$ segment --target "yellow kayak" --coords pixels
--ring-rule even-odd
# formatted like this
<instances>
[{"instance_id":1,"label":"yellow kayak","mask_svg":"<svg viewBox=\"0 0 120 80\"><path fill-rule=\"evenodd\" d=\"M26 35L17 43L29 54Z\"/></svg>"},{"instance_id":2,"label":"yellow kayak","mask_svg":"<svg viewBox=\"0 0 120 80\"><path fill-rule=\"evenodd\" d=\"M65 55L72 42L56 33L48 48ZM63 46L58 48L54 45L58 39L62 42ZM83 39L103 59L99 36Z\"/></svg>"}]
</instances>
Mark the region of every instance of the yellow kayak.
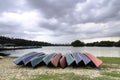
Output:
<instances>
[{"instance_id":1,"label":"yellow kayak","mask_svg":"<svg viewBox=\"0 0 120 80\"><path fill-rule=\"evenodd\" d=\"M5 58L2 56L0 56L0 59Z\"/></svg>"}]
</instances>

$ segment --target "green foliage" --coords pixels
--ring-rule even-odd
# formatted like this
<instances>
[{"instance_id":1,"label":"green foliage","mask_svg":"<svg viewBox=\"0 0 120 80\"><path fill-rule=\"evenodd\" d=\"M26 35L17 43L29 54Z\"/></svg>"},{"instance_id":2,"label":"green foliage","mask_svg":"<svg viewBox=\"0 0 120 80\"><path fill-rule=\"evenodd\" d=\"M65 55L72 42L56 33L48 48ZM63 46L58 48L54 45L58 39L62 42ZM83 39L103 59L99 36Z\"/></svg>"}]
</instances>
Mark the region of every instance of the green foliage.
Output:
<instances>
[{"instance_id":1,"label":"green foliage","mask_svg":"<svg viewBox=\"0 0 120 80\"><path fill-rule=\"evenodd\" d=\"M84 43L78 40L75 41L71 43L72 46L77 47L84 46Z\"/></svg>"},{"instance_id":2,"label":"green foliage","mask_svg":"<svg viewBox=\"0 0 120 80\"><path fill-rule=\"evenodd\" d=\"M94 46L107 47L114 47L112 46L120 47L120 41L116 42L112 41L103 41L99 42L87 43L84 45L89 46Z\"/></svg>"},{"instance_id":3,"label":"green foliage","mask_svg":"<svg viewBox=\"0 0 120 80\"><path fill-rule=\"evenodd\" d=\"M52 44L45 42L41 42L28 40L15 38L12 38L0 36L0 44L4 45L5 44L14 44L16 46L47 46L50 45L48 46L52 45Z\"/></svg>"}]
</instances>

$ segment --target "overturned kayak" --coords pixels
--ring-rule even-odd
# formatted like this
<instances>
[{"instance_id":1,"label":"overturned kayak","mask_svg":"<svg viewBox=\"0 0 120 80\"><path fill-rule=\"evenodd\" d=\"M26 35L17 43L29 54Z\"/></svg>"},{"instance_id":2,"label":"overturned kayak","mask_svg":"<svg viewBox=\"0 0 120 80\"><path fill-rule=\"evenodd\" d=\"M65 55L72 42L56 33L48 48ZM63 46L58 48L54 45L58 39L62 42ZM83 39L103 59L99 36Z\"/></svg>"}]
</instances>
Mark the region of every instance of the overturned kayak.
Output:
<instances>
[{"instance_id":1,"label":"overturned kayak","mask_svg":"<svg viewBox=\"0 0 120 80\"><path fill-rule=\"evenodd\" d=\"M30 60L32 67L34 68L40 64L41 62L42 64L42 59L47 55L39 55L41 56L37 56Z\"/></svg>"},{"instance_id":2,"label":"overturned kayak","mask_svg":"<svg viewBox=\"0 0 120 80\"><path fill-rule=\"evenodd\" d=\"M67 65L69 66L73 64L75 60L74 59L71 54L67 54L65 55L66 57Z\"/></svg>"},{"instance_id":3,"label":"overturned kayak","mask_svg":"<svg viewBox=\"0 0 120 80\"><path fill-rule=\"evenodd\" d=\"M58 54L56 54L51 60L51 64L55 67L57 67L59 63L60 59L62 56L62 54L60 53Z\"/></svg>"},{"instance_id":4,"label":"overturned kayak","mask_svg":"<svg viewBox=\"0 0 120 80\"><path fill-rule=\"evenodd\" d=\"M86 65L90 63L91 62L90 58L88 58L85 54L79 53L80 57L81 56L84 63L84 65Z\"/></svg>"},{"instance_id":5,"label":"overturned kayak","mask_svg":"<svg viewBox=\"0 0 120 80\"><path fill-rule=\"evenodd\" d=\"M77 53L73 53L72 55L77 65L79 65L79 63L83 60L81 56Z\"/></svg>"},{"instance_id":6,"label":"overturned kayak","mask_svg":"<svg viewBox=\"0 0 120 80\"><path fill-rule=\"evenodd\" d=\"M38 52L31 52L29 53L28 53L15 59L13 61L15 64L20 65L24 64L23 60L24 60L30 56L32 56L38 54Z\"/></svg>"},{"instance_id":7,"label":"overturned kayak","mask_svg":"<svg viewBox=\"0 0 120 80\"><path fill-rule=\"evenodd\" d=\"M60 66L61 68L65 68L67 65L66 58L67 57L63 56L62 57L60 60Z\"/></svg>"},{"instance_id":8,"label":"overturned kayak","mask_svg":"<svg viewBox=\"0 0 120 80\"><path fill-rule=\"evenodd\" d=\"M92 62L95 66L95 67L99 67L103 62L101 60L89 53L85 53L85 54Z\"/></svg>"},{"instance_id":9,"label":"overturned kayak","mask_svg":"<svg viewBox=\"0 0 120 80\"><path fill-rule=\"evenodd\" d=\"M53 54L45 55L47 56L43 58L43 62L47 65L50 63L51 59L52 58L57 54L55 53L51 53Z\"/></svg>"},{"instance_id":10,"label":"overturned kayak","mask_svg":"<svg viewBox=\"0 0 120 80\"><path fill-rule=\"evenodd\" d=\"M43 53L35 53L37 54L33 54L26 57L22 60L25 66L26 65L30 62L31 59L37 56L40 56L45 54Z\"/></svg>"}]
</instances>

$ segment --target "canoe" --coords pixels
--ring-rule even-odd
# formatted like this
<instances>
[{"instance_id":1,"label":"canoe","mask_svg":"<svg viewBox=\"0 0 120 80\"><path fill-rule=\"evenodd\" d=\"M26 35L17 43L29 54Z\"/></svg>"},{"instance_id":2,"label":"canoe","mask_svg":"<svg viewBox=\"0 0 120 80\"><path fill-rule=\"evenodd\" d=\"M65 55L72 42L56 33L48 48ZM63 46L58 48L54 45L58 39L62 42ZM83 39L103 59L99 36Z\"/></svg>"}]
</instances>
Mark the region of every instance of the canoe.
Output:
<instances>
[{"instance_id":1,"label":"canoe","mask_svg":"<svg viewBox=\"0 0 120 80\"><path fill-rule=\"evenodd\" d=\"M69 66L74 63L74 59L71 54L67 54L65 55L66 57L67 65Z\"/></svg>"},{"instance_id":2,"label":"canoe","mask_svg":"<svg viewBox=\"0 0 120 80\"><path fill-rule=\"evenodd\" d=\"M18 65L24 64L23 63L23 61L22 60L27 57L31 55L38 53L36 52L32 52L28 53L19 57L14 59L13 62Z\"/></svg>"},{"instance_id":3,"label":"canoe","mask_svg":"<svg viewBox=\"0 0 120 80\"><path fill-rule=\"evenodd\" d=\"M78 64L82 61L82 57L77 53L73 53L72 55L77 65L80 65Z\"/></svg>"},{"instance_id":4,"label":"canoe","mask_svg":"<svg viewBox=\"0 0 120 80\"><path fill-rule=\"evenodd\" d=\"M37 53L35 52L31 52L29 53L28 53L19 57L14 59L13 62L18 65L22 64L23 63L22 60L26 57L32 54Z\"/></svg>"},{"instance_id":5,"label":"canoe","mask_svg":"<svg viewBox=\"0 0 120 80\"><path fill-rule=\"evenodd\" d=\"M26 65L31 62L30 61L30 60L35 57L38 56L45 55L42 53L35 53L37 54L33 54L26 57L22 60L25 66Z\"/></svg>"},{"instance_id":6,"label":"canoe","mask_svg":"<svg viewBox=\"0 0 120 80\"><path fill-rule=\"evenodd\" d=\"M3 59L5 57L1 56L0 55L0 59Z\"/></svg>"},{"instance_id":7,"label":"canoe","mask_svg":"<svg viewBox=\"0 0 120 80\"><path fill-rule=\"evenodd\" d=\"M59 63L60 59L62 56L62 54L60 53L58 54L56 54L51 60L51 64L55 67L57 67Z\"/></svg>"},{"instance_id":8,"label":"canoe","mask_svg":"<svg viewBox=\"0 0 120 80\"><path fill-rule=\"evenodd\" d=\"M51 53L53 54L45 55L47 56L43 58L43 61L47 66L50 62L51 58L52 58L57 54L55 53Z\"/></svg>"},{"instance_id":9,"label":"canoe","mask_svg":"<svg viewBox=\"0 0 120 80\"><path fill-rule=\"evenodd\" d=\"M9 56L11 54L5 53L0 53L0 56Z\"/></svg>"},{"instance_id":10,"label":"canoe","mask_svg":"<svg viewBox=\"0 0 120 80\"><path fill-rule=\"evenodd\" d=\"M79 54L82 58L85 65L89 64L91 61L85 54L79 53Z\"/></svg>"},{"instance_id":11,"label":"canoe","mask_svg":"<svg viewBox=\"0 0 120 80\"><path fill-rule=\"evenodd\" d=\"M89 53L85 53L86 56L90 58L90 59L93 63L95 66L96 67L100 67L100 66L103 62L101 60Z\"/></svg>"},{"instance_id":12,"label":"canoe","mask_svg":"<svg viewBox=\"0 0 120 80\"><path fill-rule=\"evenodd\" d=\"M32 60L31 58L31 61L30 61L33 68L40 64L42 61L42 59L47 55L41 55L36 57L35 56Z\"/></svg>"},{"instance_id":13,"label":"canoe","mask_svg":"<svg viewBox=\"0 0 120 80\"><path fill-rule=\"evenodd\" d=\"M66 59L65 55L64 57L63 55L62 58L60 60L60 66L61 68L65 68L67 64Z\"/></svg>"}]
</instances>

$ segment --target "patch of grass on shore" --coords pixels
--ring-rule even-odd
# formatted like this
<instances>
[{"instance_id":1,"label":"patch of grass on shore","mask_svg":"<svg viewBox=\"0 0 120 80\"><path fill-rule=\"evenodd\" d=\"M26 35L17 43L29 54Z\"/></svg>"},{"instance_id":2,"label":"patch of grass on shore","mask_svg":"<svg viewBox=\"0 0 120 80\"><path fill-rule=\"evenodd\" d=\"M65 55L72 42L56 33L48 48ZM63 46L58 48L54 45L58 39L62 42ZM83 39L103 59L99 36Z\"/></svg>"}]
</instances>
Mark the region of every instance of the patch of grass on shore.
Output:
<instances>
[{"instance_id":1,"label":"patch of grass on shore","mask_svg":"<svg viewBox=\"0 0 120 80\"><path fill-rule=\"evenodd\" d=\"M97 57L100 59L105 63L108 63L111 64L109 63L114 64L120 64L120 58L114 57Z\"/></svg>"},{"instance_id":2,"label":"patch of grass on shore","mask_svg":"<svg viewBox=\"0 0 120 80\"><path fill-rule=\"evenodd\" d=\"M101 67L101 68L105 69L109 68L114 69L120 69L120 58L114 57L97 57L103 61L103 63Z\"/></svg>"},{"instance_id":3,"label":"patch of grass on shore","mask_svg":"<svg viewBox=\"0 0 120 80\"><path fill-rule=\"evenodd\" d=\"M107 75L103 77L98 77L90 78L89 76L85 75L76 75L73 73L67 73L61 74L55 73L57 74L46 74L36 75L35 74L31 80L112 80L115 78L109 77Z\"/></svg>"},{"instance_id":4,"label":"patch of grass on shore","mask_svg":"<svg viewBox=\"0 0 120 80\"><path fill-rule=\"evenodd\" d=\"M114 71L110 72L104 72L100 74L113 77L117 77L120 78L120 72Z\"/></svg>"},{"instance_id":5,"label":"patch of grass on shore","mask_svg":"<svg viewBox=\"0 0 120 80\"><path fill-rule=\"evenodd\" d=\"M115 80L113 78L106 76L102 77L96 77L90 80Z\"/></svg>"},{"instance_id":6,"label":"patch of grass on shore","mask_svg":"<svg viewBox=\"0 0 120 80\"><path fill-rule=\"evenodd\" d=\"M65 73L61 74L55 73L57 74L46 74L36 75L35 74L31 80L91 80L89 76L81 75L76 75L73 73Z\"/></svg>"}]
</instances>

